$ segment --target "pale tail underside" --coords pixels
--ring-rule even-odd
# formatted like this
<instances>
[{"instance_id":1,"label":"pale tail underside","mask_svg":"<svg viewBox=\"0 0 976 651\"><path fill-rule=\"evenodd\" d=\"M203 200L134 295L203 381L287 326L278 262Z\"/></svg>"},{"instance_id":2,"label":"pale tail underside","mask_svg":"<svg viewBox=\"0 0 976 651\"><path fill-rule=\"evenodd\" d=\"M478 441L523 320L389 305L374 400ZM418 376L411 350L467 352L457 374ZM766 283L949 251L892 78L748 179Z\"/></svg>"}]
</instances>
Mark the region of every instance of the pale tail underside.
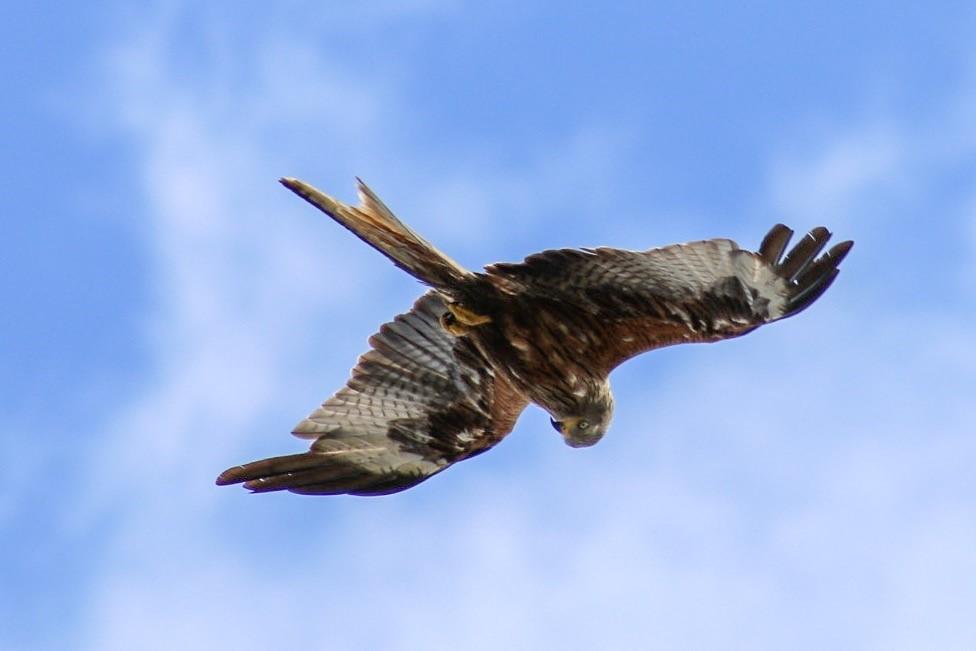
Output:
<instances>
[{"instance_id":1,"label":"pale tail underside","mask_svg":"<svg viewBox=\"0 0 976 651\"><path fill-rule=\"evenodd\" d=\"M335 199L312 186L294 178L281 178L281 183L311 204L324 212L411 275L432 287L439 289L447 289L461 281L474 275L398 220L394 215L361 179L357 179L360 206L351 206Z\"/></svg>"}]
</instances>

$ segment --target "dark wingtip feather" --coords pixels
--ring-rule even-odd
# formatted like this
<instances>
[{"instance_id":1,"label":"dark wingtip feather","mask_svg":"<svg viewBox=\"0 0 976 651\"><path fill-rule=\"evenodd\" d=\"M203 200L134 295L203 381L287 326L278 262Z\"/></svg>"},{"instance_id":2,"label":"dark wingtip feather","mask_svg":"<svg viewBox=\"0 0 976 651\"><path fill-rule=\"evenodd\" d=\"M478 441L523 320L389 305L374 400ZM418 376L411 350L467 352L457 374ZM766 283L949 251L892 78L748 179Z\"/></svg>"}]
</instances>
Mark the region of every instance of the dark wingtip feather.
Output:
<instances>
[{"instance_id":1,"label":"dark wingtip feather","mask_svg":"<svg viewBox=\"0 0 976 651\"><path fill-rule=\"evenodd\" d=\"M824 255L810 264L799 274L795 278L794 282L798 287L803 288L811 284L816 282L819 277L825 274L831 269L835 269L848 253L853 245L853 242L847 241L834 246Z\"/></svg>"},{"instance_id":2,"label":"dark wingtip feather","mask_svg":"<svg viewBox=\"0 0 976 651\"><path fill-rule=\"evenodd\" d=\"M791 300L788 314L791 316L798 314L811 305L831 286L839 273L839 269L832 268L815 282L799 293Z\"/></svg>"},{"instance_id":3,"label":"dark wingtip feather","mask_svg":"<svg viewBox=\"0 0 976 651\"><path fill-rule=\"evenodd\" d=\"M773 226L764 238L759 249L759 255L767 262L772 265L776 265L786 248L793 234L793 230L781 223Z\"/></svg>"},{"instance_id":4,"label":"dark wingtip feather","mask_svg":"<svg viewBox=\"0 0 976 651\"><path fill-rule=\"evenodd\" d=\"M779 267L779 274L789 280L793 280L805 270L808 265L812 262L824 247L832 235L826 228L821 226L813 229L786 255Z\"/></svg>"},{"instance_id":5,"label":"dark wingtip feather","mask_svg":"<svg viewBox=\"0 0 976 651\"><path fill-rule=\"evenodd\" d=\"M236 466L228 469L219 475L216 481L216 485L228 485L275 477L313 468L322 465L321 455L310 452L270 458Z\"/></svg>"},{"instance_id":6,"label":"dark wingtip feather","mask_svg":"<svg viewBox=\"0 0 976 651\"><path fill-rule=\"evenodd\" d=\"M796 277L792 284L795 292L790 297L786 314L790 316L797 314L807 308L821 296L831 285L839 273L839 265L849 253L853 246L853 241L845 241L834 246L825 254L811 263L809 261Z\"/></svg>"},{"instance_id":7,"label":"dark wingtip feather","mask_svg":"<svg viewBox=\"0 0 976 651\"><path fill-rule=\"evenodd\" d=\"M371 474L353 466L342 464L336 464L320 458L316 461L316 465L306 468L258 478L245 482L244 487L256 492L263 492L279 490L292 490L297 488L315 485L320 486L327 486L332 490L343 493L356 488L370 479Z\"/></svg>"},{"instance_id":8,"label":"dark wingtip feather","mask_svg":"<svg viewBox=\"0 0 976 651\"><path fill-rule=\"evenodd\" d=\"M835 266L839 265L848 254L854 245L854 241L848 240L838 244L831 248L827 254L828 257L834 260Z\"/></svg>"},{"instance_id":9,"label":"dark wingtip feather","mask_svg":"<svg viewBox=\"0 0 976 651\"><path fill-rule=\"evenodd\" d=\"M242 482L243 481L242 474L245 471L244 466L235 466L224 471L217 477L215 484L219 486L230 485Z\"/></svg>"},{"instance_id":10,"label":"dark wingtip feather","mask_svg":"<svg viewBox=\"0 0 976 651\"><path fill-rule=\"evenodd\" d=\"M429 475L419 474L376 474L354 465L340 462L333 457L317 452L309 452L266 459L233 467L223 472L217 479L217 485L223 485L243 483L243 487L255 493L262 493L286 490L294 493L308 495L337 495L341 494L370 495L381 495L401 491L424 480Z\"/></svg>"}]
</instances>

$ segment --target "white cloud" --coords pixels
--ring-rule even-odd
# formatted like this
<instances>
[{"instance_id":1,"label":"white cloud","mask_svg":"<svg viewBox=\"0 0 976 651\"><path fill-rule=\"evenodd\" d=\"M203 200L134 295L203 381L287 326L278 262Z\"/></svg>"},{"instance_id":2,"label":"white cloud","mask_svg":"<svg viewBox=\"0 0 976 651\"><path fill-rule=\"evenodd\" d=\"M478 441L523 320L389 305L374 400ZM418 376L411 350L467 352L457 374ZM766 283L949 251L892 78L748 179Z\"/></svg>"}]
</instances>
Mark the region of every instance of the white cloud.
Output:
<instances>
[{"instance_id":1,"label":"white cloud","mask_svg":"<svg viewBox=\"0 0 976 651\"><path fill-rule=\"evenodd\" d=\"M459 250L473 268L498 260L517 259L534 251L517 249L513 244L535 239L543 227L549 240L543 246L577 246L578 242L559 239L586 228L591 216L603 214L614 206L613 178L626 151L622 128L612 129L584 125L564 142L539 150L527 150L520 166L475 156L446 169L425 169L425 177L407 172L407 186L412 196L404 196L403 215L415 215L431 230L435 229L452 251ZM479 233L477 239L470 236L471 232Z\"/></svg>"},{"instance_id":2,"label":"white cloud","mask_svg":"<svg viewBox=\"0 0 976 651\"><path fill-rule=\"evenodd\" d=\"M274 180L310 132L327 149L325 167L333 172L369 159L368 169L408 170L419 153L400 149L380 125L393 112L405 111L383 79L366 82L343 72L342 65L299 43L272 38L249 54L259 63L246 72L246 83L234 88L201 57L203 85L181 78L180 68L166 58L173 49L170 14L153 31L135 35L112 53L107 105L138 149L138 169L147 200L145 231L153 253L154 304L146 323L155 371L144 395L119 408L109 434L91 449L91 482L83 486L74 526L85 528L110 512L115 526L107 540L83 636L89 648L142 648L231 644L239 648L342 637L334 630L349 621L368 621L360 600L387 589L390 576L401 572L402 554L387 541L397 526L406 528L412 519L395 513L366 540L347 529L345 541L324 541L337 554L307 572L286 568L284 577L226 559L242 552L215 526L221 509L259 505L237 493L212 487L213 475L257 444L269 452L300 448L301 443L266 431L285 431L280 423L264 429L272 404L286 404L293 390L322 399L316 378L343 377L352 357L321 359L312 356L327 331L333 350L357 350L367 333L343 334L361 309L389 318L389 299L362 306L362 297L375 299L383 273L396 274L332 225L308 227L308 208L276 186ZM600 138L585 134L547 157L537 155L528 167L494 175L474 173L477 184L458 170L449 175L448 187L461 188L486 216L501 206L518 206L520 218L545 205L557 178L567 171L582 184L609 159ZM452 509L465 519L443 533L458 546L452 565L464 568L468 546L501 568L520 554L519 544L531 533L510 533L501 556L498 539L460 498ZM431 634L422 611L415 618L400 617L394 627L361 633L346 629L347 640L375 639L391 647ZM328 583L363 581L322 609L315 599L302 598ZM474 566L461 579L470 591L462 606L481 609L482 571ZM401 575L402 589L384 603L392 610L422 583L422 575ZM346 566L345 556L356 557L366 542L375 558L366 565ZM431 533L418 531L411 554L423 555ZM485 222L474 227L497 236L511 229L506 223L493 230ZM219 38L215 58L227 63L226 42ZM500 573L494 590L500 598L510 589ZM436 573L439 560L432 554L425 568ZM514 515L500 505L500 524ZM328 536L343 531L341 526L325 526ZM442 607L453 607L453 597L445 593Z\"/></svg>"},{"instance_id":3,"label":"white cloud","mask_svg":"<svg viewBox=\"0 0 976 651\"><path fill-rule=\"evenodd\" d=\"M905 175L908 155L904 135L897 127L884 121L872 119L864 123L852 125L840 133L824 133L823 129L812 129L819 136L817 144L805 142L790 151L777 153L778 159L770 168L770 203L775 212L803 222L818 223L829 218L837 229L856 217L875 216L871 199L876 205L878 193L904 189L908 180Z\"/></svg>"},{"instance_id":4,"label":"white cloud","mask_svg":"<svg viewBox=\"0 0 976 651\"><path fill-rule=\"evenodd\" d=\"M551 434L540 439L535 416L498 449L404 495L378 500L313 500L289 496L248 497L210 485L216 471L248 454L283 452L302 446L279 432L292 404L309 409L352 360L320 349L326 337L335 351L357 350L367 335L357 325L388 316L392 299L379 291L394 272L340 230L326 223L272 183L282 169L318 152L308 138L328 150L312 171L328 177L360 164L393 181L392 205L426 233L438 214L466 211L465 229L437 224L445 238L460 243L467 228L500 239L513 231L499 216L606 204L620 150L614 131L586 128L553 153L529 152L525 168L505 171L491 161L466 161L427 194L418 192L421 174L440 168L384 129L386 115L405 110L390 79L361 80L316 49L283 38L262 43L241 87L226 87L204 57L199 63L216 84L207 92L184 83L167 61L171 35L165 29L129 40L115 55L126 63L113 76L114 106L139 149L158 293L147 323L156 369L147 393L120 409L111 434L95 447L96 470L85 494L84 514L111 512L113 521L82 639L88 648L279 647L457 648L638 647L653 639L659 648L924 647L928 630L951 631L938 639L938 648L969 648L976 636L960 603L973 603L973 510L963 461L974 457L961 387L973 386L976 362L951 310L916 321L878 323L854 300L831 296L801 318L733 343L682 350L680 367L670 351L625 366L615 378L620 406L613 434L594 451L566 451ZM786 210L849 215L877 186L899 178L912 151L897 122L839 137L803 153L802 162L777 161L770 201ZM918 392L919 378L946 388L940 392ZM923 322L943 335L919 341ZM546 457L526 463L538 446ZM566 178L574 193L560 198Z\"/></svg>"},{"instance_id":5,"label":"white cloud","mask_svg":"<svg viewBox=\"0 0 976 651\"><path fill-rule=\"evenodd\" d=\"M972 118L976 97L976 80L970 64L968 75L963 75L946 95L910 117L896 117L892 111L872 111L842 126L800 124L801 137L775 153L768 177L763 212L768 208L778 216L810 223L830 222L839 233L844 225L886 243L885 234L872 229L911 230L918 247L937 247L941 252L940 260L952 266L951 274L939 269L939 286L949 286L970 308L976 285L976 194L972 190L971 161L976 150L976 132Z\"/></svg>"}]
</instances>

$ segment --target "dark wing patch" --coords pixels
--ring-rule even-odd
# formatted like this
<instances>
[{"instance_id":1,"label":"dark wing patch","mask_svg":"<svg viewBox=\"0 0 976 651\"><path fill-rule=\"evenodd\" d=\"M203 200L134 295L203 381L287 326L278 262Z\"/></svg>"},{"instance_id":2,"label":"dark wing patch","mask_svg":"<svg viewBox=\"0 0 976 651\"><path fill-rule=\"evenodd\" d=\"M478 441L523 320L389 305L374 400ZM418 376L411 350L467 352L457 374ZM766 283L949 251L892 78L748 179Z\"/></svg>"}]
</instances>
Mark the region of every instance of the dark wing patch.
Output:
<instances>
[{"instance_id":1,"label":"dark wing patch","mask_svg":"<svg viewBox=\"0 0 976 651\"><path fill-rule=\"evenodd\" d=\"M446 310L442 299L433 291L420 298L410 311L395 318L369 339L372 349L361 356L347 384L295 427L294 434L314 440L309 452L258 461L229 469L216 480L219 485L244 482L245 487L257 492L284 490L305 494L381 495L407 489L454 463L492 447L509 432L528 401L503 378L497 377L474 346L465 338L456 338L439 326L439 316Z\"/></svg>"},{"instance_id":2,"label":"dark wing patch","mask_svg":"<svg viewBox=\"0 0 976 651\"><path fill-rule=\"evenodd\" d=\"M771 229L756 252L746 251L729 239L706 240L637 252L611 248L551 250L530 256L521 264L493 264L485 270L502 292L538 296L573 310L573 327L588 329L581 334L570 331L565 336L587 344L575 348L593 369L608 371L630 357L652 349L677 343L716 341L744 334L764 324L796 314L810 305L830 286L853 242L839 243L818 259L831 234L824 227L815 228L782 258L793 232L780 223Z\"/></svg>"}]
</instances>

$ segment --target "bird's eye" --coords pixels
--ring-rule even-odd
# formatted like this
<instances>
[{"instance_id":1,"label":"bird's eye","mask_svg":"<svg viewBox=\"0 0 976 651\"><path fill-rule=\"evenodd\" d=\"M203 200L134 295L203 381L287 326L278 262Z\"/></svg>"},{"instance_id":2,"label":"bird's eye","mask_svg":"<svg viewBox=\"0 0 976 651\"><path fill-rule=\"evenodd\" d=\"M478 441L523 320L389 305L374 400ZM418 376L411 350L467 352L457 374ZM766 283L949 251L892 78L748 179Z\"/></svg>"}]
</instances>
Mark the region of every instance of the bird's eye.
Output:
<instances>
[{"instance_id":1,"label":"bird's eye","mask_svg":"<svg viewBox=\"0 0 976 651\"><path fill-rule=\"evenodd\" d=\"M589 424L587 420L579 420L577 424L577 428L581 430L586 430L589 426Z\"/></svg>"},{"instance_id":2,"label":"bird's eye","mask_svg":"<svg viewBox=\"0 0 976 651\"><path fill-rule=\"evenodd\" d=\"M550 418L550 422L552 426L557 432L562 433L562 423L552 418Z\"/></svg>"}]
</instances>

